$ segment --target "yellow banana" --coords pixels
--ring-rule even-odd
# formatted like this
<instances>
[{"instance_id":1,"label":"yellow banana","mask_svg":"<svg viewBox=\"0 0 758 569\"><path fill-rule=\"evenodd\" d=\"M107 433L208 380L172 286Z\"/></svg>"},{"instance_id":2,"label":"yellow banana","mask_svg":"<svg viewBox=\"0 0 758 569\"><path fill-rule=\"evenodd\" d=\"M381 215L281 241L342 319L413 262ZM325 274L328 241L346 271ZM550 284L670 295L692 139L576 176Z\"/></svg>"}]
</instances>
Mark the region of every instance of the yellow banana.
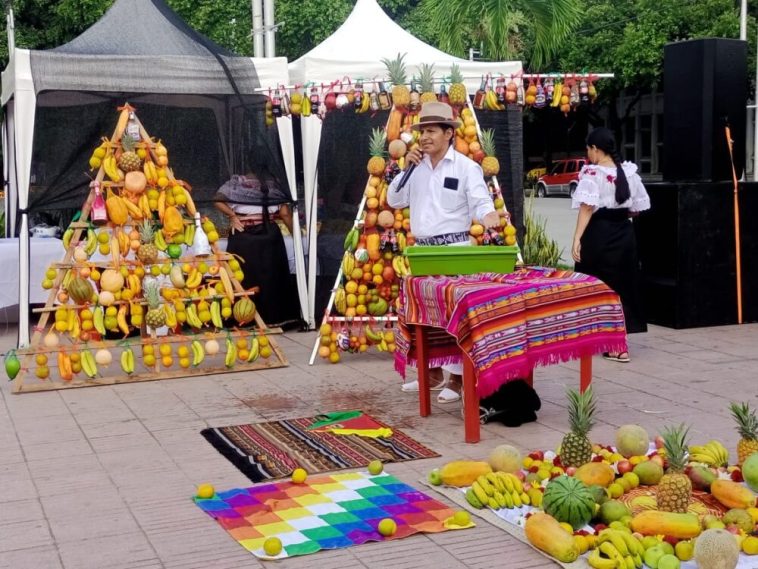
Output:
<instances>
[{"instance_id":1,"label":"yellow banana","mask_svg":"<svg viewBox=\"0 0 758 569\"><path fill-rule=\"evenodd\" d=\"M125 373L130 374L134 372L134 359L133 352L131 348L127 348L121 352L120 361L122 369Z\"/></svg>"},{"instance_id":2,"label":"yellow banana","mask_svg":"<svg viewBox=\"0 0 758 569\"><path fill-rule=\"evenodd\" d=\"M219 329L223 329L223 320L221 314L221 309L220 304L218 300L213 300L211 304L210 310L211 316L211 320L214 326Z\"/></svg>"},{"instance_id":3,"label":"yellow banana","mask_svg":"<svg viewBox=\"0 0 758 569\"><path fill-rule=\"evenodd\" d=\"M139 207L141 210L145 219L150 219L152 215L152 212L150 208L149 201L146 193L144 193L140 196L139 203Z\"/></svg>"},{"instance_id":4,"label":"yellow banana","mask_svg":"<svg viewBox=\"0 0 758 569\"><path fill-rule=\"evenodd\" d=\"M165 240L162 230L159 230L155 232L154 240L154 244L160 251L164 251L167 249L168 245Z\"/></svg>"},{"instance_id":5,"label":"yellow banana","mask_svg":"<svg viewBox=\"0 0 758 569\"><path fill-rule=\"evenodd\" d=\"M335 308L339 314L344 315L347 309L346 297L346 293L343 287L340 286L334 293L334 298L333 302Z\"/></svg>"},{"instance_id":6,"label":"yellow banana","mask_svg":"<svg viewBox=\"0 0 758 569\"><path fill-rule=\"evenodd\" d=\"M197 211L197 209L189 191L185 188L183 188L186 199L186 203L185 207L189 215L193 217Z\"/></svg>"},{"instance_id":7,"label":"yellow banana","mask_svg":"<svg viewBox=\"0 0 758 569\"><path fill-rule=\"evenodd\" d=\"M520 507L523 505L521 500L520 495L518 492L514 491L511 495L512 498L514 503L514 507Z\"/></svg>"},{"instance_id":8,"label":"yellow banana","mask_svg":"<svg viewBox=\"0 0 758 569\"><path fill-rule=\"evenodd\" d=\"M100 306L98 306L93 309L93 325L95 329L101 336L105 336L106 330L104 324L104 309Z\"/></svg>"},{"instance_id":9,"label":"yellow banana","mask_svg":"<svg viewBox=\"0 0 758 569\"><path fill-rule=\"evenodd\" d=\"M75 322L77 314L76 310L73 310L73 309L68 311L67 316L67 331L70 332L74 329L75 325Z\"/></svg>"},{"instance_id":10,"label":"yellow banana","mask_svg":"<svg viewBox=\"0 0 758 569\"><path fill-rule=\"evenodd\" d=\"M509 509L515 508L514 507L513 499L510 493L504 492L503 495L506 506L505 507Z\"/></svg>"},{"instance_id":11,"label":"yellow banana","mask_svg":"<svg viewBox=\"0 0 758 569\"><path fill-rule=\"evenodd\" d=\"M119 330L123 333L125 337L129 335L129 328L126 317L127 313L127 304L122 304L118 310L117 317L117 321Z\"/></svg>"},{"instance_id":12,"label":"yellow banana","mask_svg":"<svg viewBox=\"0 0 758 569\"><path fill-rule=\"evenodd\" d=\"M151 162L145 159L143 166L143 172L149 185L154 185L158 181L154 178L153 178L150 166Z\"/></svg>"},{"instance_id":13,"label":"yellow banana","mask_svg":"<svg viewBox=\"0 0 758 569\"><path fill-rule=\"evenodd\" d=\"M621 531L623 532L618 532L625 541L630 554L631 555L644 555L645 550L640 541L630 533L625 532Z\"/></svg>"},{"instance_id":14,"label":"yellow banana","mask_svg":"<svg viewBox=\"0 0 758 569\"><path fill-rule=\"evenodd\" d=\"M173 307L167 303L163 304L164 312L166 316L166 325L171 329L175 328L177 324L177 320L175 311Z\"/></svg>"},{"instance_id":15,"label":"yellow banana","mask_svg":"<svg viewBox=\"0 0 758 569\"><path fill-rule=\"evenodd\" d=\"M203 326L202 322L199 318L196 307L194 303L189 303L186 308L185 314L186 312L187 321L192 327L197 328L202 328Z\"/></svg>"},{"instance_id":16,"label":"yellow banana","mask_svg":"<svg viewBox=\"0 0 758 569\"><path fill-rule=\"evenodd\" d=\"M237 354L237 349L235 344L230 338L226 338L226 349L225 366L229 368L233 366L236 360Z\"/></svg>"},{"instance_id":17,"label":"yellow banana","mask_svg":"<svg viewBox=\"0 0 758 569\"><path fill-rule=\"evenodd\" d=\"M503 494L499 492L496 492L494 496L497 502L499 507L497 508L500 509L507 508L507 503Z\"/></svg>"},{"instance_id":18,"label":"yellow banana","mask_svg":"<svg viewBox=\"0 0 758 569\"><path fill-rule=\"evenodd\" d=\"M601 557L599 549L595 549L591 551L587 560L589 565L594 569L616 569L617 565L617 562L615 558L609 558Z\"/></svg>"},{"instance_id":19,"label":"yellow banana","mask_svg":"<svg viewBox=\"0 0 758 569\"><path fill-rule=\"evenodd\" d=\"M476 480L472 485L472 489L475 495L483 504L487 504L489 500L489 497L485 490L479 484Z\"/></svg>"},{"instance_id":20,"label":"yellow banana","mask_svg":"<svg viewBox=\"0 0 758 569\"><path fill-rule=\"evenodd\" d=\"M197 268L193 267L185 283L187 288L194 289L198 287L201 283L202 279L202 275L200 273Z\"/></svg>"},{"instance_id":21,"label":"yellow banana","mask_svg":"<svg viewBox=\"0 0 758 569\"><path fill-rule=\"evenodd\" d=\"M143 217L143 213L141 209L135 204L131 200L127 199L121 198L122 201L125 205L129 213L133 219L137 220L141 220Z\"/></svg>"},{"instance_id":22,"label":"yellow banana","mask_svg":"<svg viewBox=\"0 0 758 569\"><path fill-rule=\"evenodd\" d=\"M159 195L158 202L158 212L160 221L163 222L166 206L166 194L165 190L162 190Z\"/></svg>"},{"instance_id":23,"label":"yellow banana","mask_svg":"<svg viewBox=\"0 0 758 569\"><path fill-rule=\"evenodd\" d=\"M605 529L600 532L598 542L600 544L610 541L618 552L624 557L628 556L630 553L626 542L617 530Z\"/></svg>"},{"instance_id":24,"label":"yellow banana","mask_svg":"<svg viewBox=\"0 0 758 569\"><path fill-rule=\"evenodd\" d=\"M608 558L613 559L617 563L617 567L625 567L624 557L614 546L609 540L599 544L598 548L601 553L605 554Z\"/></svg>"},{"instance_id":25,"label":"yellow banana","mask_svg":"<svg viewBox=\"0 0 758 569\"><path fill-rule=\"evenodd\" d=\"M495 492L495 488L490 484L485 475L483 475L478 477L477 481L484 490L489 497L493 496Z\"/></svg>"},{"instance_id":26,"label":"yellow banana","mask_svg":"<svg viewBox=\"0 0 758 569\"><path fill-rule=\"evenodd\" d=\"M513 482L509 477L505 476L505 473L497 472L497 476L501 481L506 491L510 494L514 491L514 487Z\"/></svg>"},{"instance_id":27,"label":"yellow banana","mask_svg":"<svg viewBox=\"0 0 758 569\"><path fill-rule=\"evenodd\" d=\"M258 338L254 337L251 342L251 344L248 357L247 362L253 362L257 360L260 354L260 349L259 342Z\"/></svg>"},{"instance_id":28,"label":"yellow banana","mask_svg":"<svg viewBox=\"0 0 758 569\"><path fill-rule=\"evenodd\" d=\"M370 324L366 324L365 329L365 334L368 339L373 342L381 342L383 339L383 334L377 333L371 328Z\"/></svg>"}]
</instances>

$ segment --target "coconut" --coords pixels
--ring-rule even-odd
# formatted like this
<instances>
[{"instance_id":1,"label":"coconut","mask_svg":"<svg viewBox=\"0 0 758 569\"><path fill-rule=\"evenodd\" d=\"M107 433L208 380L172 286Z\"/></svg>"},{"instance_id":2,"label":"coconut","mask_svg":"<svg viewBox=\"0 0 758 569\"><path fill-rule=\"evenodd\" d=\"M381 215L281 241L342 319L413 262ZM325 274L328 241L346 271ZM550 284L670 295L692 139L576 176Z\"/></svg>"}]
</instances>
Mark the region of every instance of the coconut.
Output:
<instances>
[{"instance_id":1,"label":"coconut","mask_svg":"<svg viewBox=\"0 0 758 569\"><path fill-rule=\"evenodd\" d=\"M638 425L630 424L621 426L616 433L616 448L620 454L627 458L634 456L646 455L649 449L649 436L646 430Z\"/></svg>"}]
</instances>

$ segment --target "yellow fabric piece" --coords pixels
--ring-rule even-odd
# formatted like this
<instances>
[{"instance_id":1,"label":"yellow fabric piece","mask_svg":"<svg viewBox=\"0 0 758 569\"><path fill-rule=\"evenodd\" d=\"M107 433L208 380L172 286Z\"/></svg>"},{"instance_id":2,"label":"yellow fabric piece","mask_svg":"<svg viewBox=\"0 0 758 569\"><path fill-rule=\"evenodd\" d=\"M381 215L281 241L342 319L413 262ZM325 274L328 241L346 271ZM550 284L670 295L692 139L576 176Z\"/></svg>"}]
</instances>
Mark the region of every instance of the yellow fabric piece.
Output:
<instances>
[{"instance_id":1,"label":"yellow fabric piece","mask_svg":"<svg viewBox=\"0 0 758 569\"><path fill-rule=\"evenodd\" d=\"M346 429L337 428L333 429L326 429L324 430L339 435L356 435L374 438L389 438L393 435L393 431L389 428L367 429Z\"/></svg>"}]
</instances>

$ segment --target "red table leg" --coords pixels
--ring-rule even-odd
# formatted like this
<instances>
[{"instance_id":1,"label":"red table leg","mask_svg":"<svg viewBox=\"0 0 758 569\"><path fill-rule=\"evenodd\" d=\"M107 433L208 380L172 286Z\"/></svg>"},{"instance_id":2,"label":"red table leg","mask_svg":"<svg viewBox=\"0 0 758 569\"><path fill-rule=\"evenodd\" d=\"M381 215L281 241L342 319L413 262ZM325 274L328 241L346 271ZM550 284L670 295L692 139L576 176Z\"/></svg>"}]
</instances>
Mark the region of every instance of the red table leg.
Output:
<instances>
[{"instance_id":1,"label":"red table leg","mask_svg":"<svg viewBox=\"0 0 758 569\"><path fill-rule=\"evenodd\" d=\"M525 381L529 386L533 387L534 381L534 370L532 369L529 373L525 379Z\"/></svg>"},{"instance_id":2,"label":"red table leg","mask_svg":"<svg viewBox=\"0 0 758 569\"><path fill-rule=\"evenodd\" d=\"M462 380L463 384L462 388L463 392L465 439L465 443L478 443L480 440L480 430L479 401L476 384L476 376L473 364L469 356L463 353L463 376Z\"/></svg>"},{"instance_id":3,"label":"red table leg","mask_svg":"<svg viewBox=\"0 0 758 569\"><path fill-rule=\"evenodd\" d=\"M423 326L414 326L414 338L416 346L417 364L419 391L420 415L424 417L431 415L431 406L427 347L427 329Z\"/></svg>"},{"instance_id":4,"label":"red table leg","mask_svg":"<svg viewBox=\"0 0 758 569\"><path fill-rule=\"evenodd\" d=\"M588 354L581 356L580 361L580 392L583 392L590 386L592 378L592 356Z\"/></svg>"}]
</instances>

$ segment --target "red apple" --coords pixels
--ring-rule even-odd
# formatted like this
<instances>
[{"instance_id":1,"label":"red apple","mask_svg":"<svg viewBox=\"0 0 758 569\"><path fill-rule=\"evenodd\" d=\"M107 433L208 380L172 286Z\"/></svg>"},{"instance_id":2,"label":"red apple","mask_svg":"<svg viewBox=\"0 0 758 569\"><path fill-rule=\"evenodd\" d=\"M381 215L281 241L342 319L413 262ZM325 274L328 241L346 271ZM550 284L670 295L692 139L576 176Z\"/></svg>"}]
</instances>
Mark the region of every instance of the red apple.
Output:
<instances>
[{"instance_id":1,"label":"red apple","mask_svg":"<svg viewBox=\"0 0 758 569\"><path fill-rule=\"evenodd\" d=\"M655 448L659 449L664 447L664 442L663 438L659 435L654 438Z\"/></svg>"},{"instance_id":2,"label":"red apple","mask_svg":"<svg viewBox=\"0 0 758 569\"><path fill-rule=\"evenodd\" d=\"M655 455L651 457L650 460L656 462L663 468L664 466L664 462L663 458L659 455Z\"/></svg>"},{"instance_id":3,"label":"red apple","mask_svg":"<svg viewBox=\"0 0 758 569\"><path fill-rule=\"evenodd\" d=\"M730 474L731 480L735 482L743 482L743 477L740 470L738 469L734 469Z\"/></svg>"},{"instance_id":4,"label":"red apple","mask_svg":"<svg viewBox=\"0 0 758 569\"><path fill-rule=\"evenodd\" d=\"M543 451L536 450L538 451L534 451L528 455L528 456L534 460L538 460L541 461L544 459L544 455Z\"/></svg>"},{"instance_id":5,"label":"red apple","mask_svg":"<svg viewBox=\"0 0 758 569\"><path fill-rule=\"evenodd\" d=\"M597 523L594 527L596 534L599 534L602 530L607 528L608 526L604 525L606 524L599 523L598 525Z\"/></svg>"},{"instance_id":6,"label":"red apple","mask_svg":"<svg viewBox=\"0 0 758 569\"><path fill-rule=\"evenodd\" d=\"M560 456L556 456L553 460L553 465L556 466L563 466L561 460Z\"/></svg>"},{"instance_id":7,"label":"red apple","mask_svg":"<svg viewBox=\"0 0 758 569\"><path fill-rule=\"evenodd\" d=\"M603 462L604 459L603 458L601 455L597 455L592 458L591 462Z\"/></svg>"},{"instance_id":8,"label":"red apple","mask_svg":"<svg viewBox=\"0 0 758 569\"><path fill-rule=\"evenodd\" d=\"M565 469L565 474L569 476L574 476L574 475L576 472L577 468L573 466L570 466Z\"/></svg>"},{"instance_id":9,"label":"red apple","mask_svg":"<svg viewBox=\"0 0 758 569\"><path fill-rule=\"evenodd\" d=\"M633 470L633 466L630 461L626 460L622 460L617 463L617 467L618 473L622 475Z\"/></svg>"},{"instance_id":10,"label":"red apple","mask_svg":"<svg viewBox=\"0 0 758 569\"><path fill-rule=\"evenodd\" d=\"M671 536L666 536L665 535L664 540L673 546L677 546L675 545L680 541L678 538Z\"/></svg>"},{"instance_id":11,"label":"red apple","mask_svg":"<svg viewBox=\"0 0 758 569\"><path fill-rule=\"evenodd\" d=\"M529 472L534 473L538 472L539 470L539 466L532 466L529 468Z\"/></svg>"}]
</instances>

